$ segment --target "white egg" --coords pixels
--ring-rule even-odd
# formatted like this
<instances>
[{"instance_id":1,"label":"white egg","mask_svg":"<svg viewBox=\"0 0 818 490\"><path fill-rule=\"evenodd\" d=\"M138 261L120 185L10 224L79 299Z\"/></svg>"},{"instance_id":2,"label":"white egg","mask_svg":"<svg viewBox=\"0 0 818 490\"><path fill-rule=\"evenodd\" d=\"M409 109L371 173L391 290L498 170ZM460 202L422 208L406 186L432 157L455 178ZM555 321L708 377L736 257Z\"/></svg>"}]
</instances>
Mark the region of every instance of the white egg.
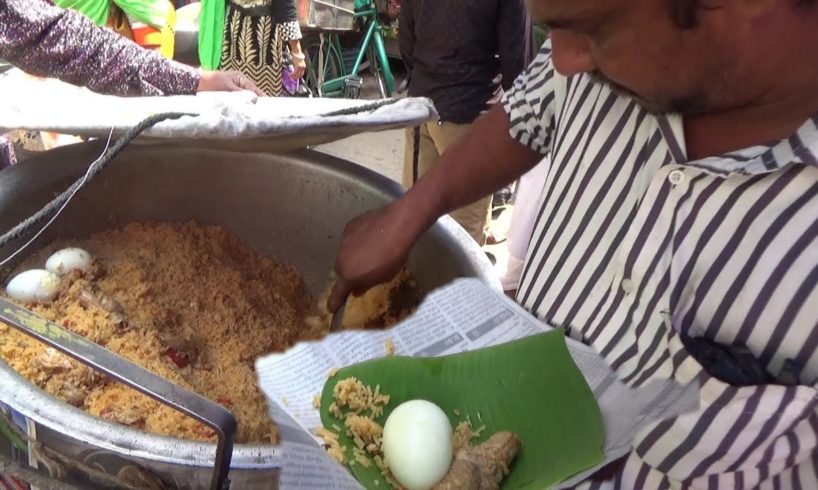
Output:
<instances>
[{"instance_id":1,"label":"white egg","mask_svg":"<svg viewBox=\"0 0 818 490\"><path fill-rule=\"evenodd\" d=\"M451 464L453 450L452 445L453 429L445 413L436 404L423 400L412 400L403 403L394 409L389 416L384 426L382 446L386 464L397 481L408 490L428 490L444 478L448 472Z\"/></svg>"},{"instance_id":2,"label":"white egg","mask_svg":"<svg viewBox=\"0 0 818 490\"><path fill-rule=\"evenodd\" d=\"M15 300L26 303L47 303L52 301L56 297L60 287L60 278L55 274L45 270L39 269L33 269L21 273L11 279L6 288L7 295Z\"/></svg>"},{"instance_id":3,"label":"white egg","mask_svg":"<svg viewBox=\"0 0 818 490\"><path fill-rule=\"evenodd\" d=\"M90 270L93 260L92 256L85 250L78 248L65 248L56 252L49 257L44 268L49 271L60 276L66 275L75 270L86 272Z\"/></svg>"}]
</instances>

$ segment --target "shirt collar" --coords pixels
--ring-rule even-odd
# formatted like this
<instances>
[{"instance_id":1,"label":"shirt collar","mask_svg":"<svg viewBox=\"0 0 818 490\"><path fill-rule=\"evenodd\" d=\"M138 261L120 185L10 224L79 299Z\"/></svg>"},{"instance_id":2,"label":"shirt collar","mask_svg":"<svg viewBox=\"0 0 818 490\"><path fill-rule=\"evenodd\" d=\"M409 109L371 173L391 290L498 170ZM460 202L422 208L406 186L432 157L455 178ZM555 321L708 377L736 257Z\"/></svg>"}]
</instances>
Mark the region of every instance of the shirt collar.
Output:
<instances>
[{"instance_id":1,"label":"shirt collar","mask_svg":"<svg viewBox=\"0 0 818 490\"><path fill-rule=\"evenodd\" d=\"M692 162L687 162L682 121L682 117L678 115L658 115L659 128L669 147L675 163L700 168L710 173L726 176L732 174L752 175L772 172L793 164L808 165L818 167L818 114L816 114L801 125L797 131L787 138L767 144L755 146L713 157L707 158Z\"/></svg>"}]
</instances>

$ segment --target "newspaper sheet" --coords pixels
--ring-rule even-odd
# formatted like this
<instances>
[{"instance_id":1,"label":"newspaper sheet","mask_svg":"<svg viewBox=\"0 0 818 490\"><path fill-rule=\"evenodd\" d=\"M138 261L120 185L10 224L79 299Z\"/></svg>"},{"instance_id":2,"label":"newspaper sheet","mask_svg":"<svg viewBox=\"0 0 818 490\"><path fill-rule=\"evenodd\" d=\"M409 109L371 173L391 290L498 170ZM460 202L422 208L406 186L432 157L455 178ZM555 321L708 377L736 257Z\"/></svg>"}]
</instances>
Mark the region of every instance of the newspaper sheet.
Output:
<instances>
[{"instance_id":1,"label":"newspaper sheet","mask_svg":"<svg viewBox=\"0 0 818 490\"><path fill-rule=\"evenodd\" d=\"M280 483L280 488L317 488L356 489L361 487L348 472L326 455L313 433L321 425L319 411L313 407L313 398L320 393L330 370L386 355L385 342L389 339L394 343L396 355L424 357L442 356L503 343L546 331L553 328L540 322L503 294L488 287L477 279L460 279L430 294L412 317L386 331L352 331L333 334L320 341L298 344L285 353L270 355L259 359L256 366L261 388L269 399L273 418L281 428L284 457ZM593 349L567 338L570 353L597 398L605 424L604 464L627 454L635 434L652 422L693 410L698 406L697 386L682 387L670 381L653 384L638 390L632 390L623 385ZM575 477L555 488L567 488L592 473L597 467Z\"/></svg>"}]
</instances>

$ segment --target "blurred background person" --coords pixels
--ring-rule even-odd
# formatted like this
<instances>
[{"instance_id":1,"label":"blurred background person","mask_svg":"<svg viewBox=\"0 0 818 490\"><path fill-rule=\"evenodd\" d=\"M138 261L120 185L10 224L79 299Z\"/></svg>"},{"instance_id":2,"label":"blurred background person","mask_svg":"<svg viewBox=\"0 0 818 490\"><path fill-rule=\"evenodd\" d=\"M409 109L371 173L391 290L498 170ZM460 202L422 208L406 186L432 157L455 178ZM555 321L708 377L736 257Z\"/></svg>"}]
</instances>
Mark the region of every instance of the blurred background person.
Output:
<instances>
[{"instance_id":1,"label":"blurred background person","mask_svg":"<svg viewBox=\"0 0 818 490\"><path fill-rule=\"evenodd\" d=\"M301 79L306 71L306 62L300 41L302 37L294 0L203 0L199 29L199 55L202 67L208 69L238 70L248 77L268 96L285 96L285 84L290 85Z\"/></svg>"},{"instance_id":2,"label":"blurred background person","mask_svg":"<svg viewBox=\"0 0 818 490\"><path fill-rule=\"evenodd\" d=\"M53 0L56 5L63 8L75 10L87 16L95 23L100 26L107 26L144 48L158 51L168 59L172 59L174 54L175 5L168 0Z\"/></svg>"},{"instance_id":3,"label":"blurred background person","mask_svg":"<svg viewBox=\"0 0 818 490\"><path fill-rule=\"evenodd\" d=\"M404 187L411 187L415 181L433 167L446 149L469 131L472 122L498 100L503 90L507 90L525 66L527 29L525 8L522 0L400 0L399 39L401 55L408 69L408 95L415 97L428 97L433 101L440 117L438 122L425 123L417 128L407 130L403 180ZM485 244L493 197L489 195L470 205L452 212L451 216L463 226L480 245Z\"/></svg>"}]
</instances>

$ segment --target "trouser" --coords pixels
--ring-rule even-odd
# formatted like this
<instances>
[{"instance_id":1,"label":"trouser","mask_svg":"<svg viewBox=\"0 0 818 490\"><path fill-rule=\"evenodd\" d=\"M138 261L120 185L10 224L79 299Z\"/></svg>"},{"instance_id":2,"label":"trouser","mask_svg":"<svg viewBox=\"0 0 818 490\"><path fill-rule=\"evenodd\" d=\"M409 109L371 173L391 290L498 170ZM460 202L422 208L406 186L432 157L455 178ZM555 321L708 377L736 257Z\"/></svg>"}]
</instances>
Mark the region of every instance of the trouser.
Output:
<instances>
[{"instance_id":1,"label":"trouser","mask_svg":"<svg viewBox=\"0 0 818 490\"><path fill-rule=\"evenodd\" d=\"M437 162L446 149L465 135L471 129L472 124L462 124L429 122L420 126L417 178L430 170ZM492 196L490 195L449 214L481 245L484 245L487 237L487 230L490 220ZM406 130L406 142L403 175L403 185L408 188L414 184L415 173L414 164L414 127Z\"/></svg>"}]
</instances>

